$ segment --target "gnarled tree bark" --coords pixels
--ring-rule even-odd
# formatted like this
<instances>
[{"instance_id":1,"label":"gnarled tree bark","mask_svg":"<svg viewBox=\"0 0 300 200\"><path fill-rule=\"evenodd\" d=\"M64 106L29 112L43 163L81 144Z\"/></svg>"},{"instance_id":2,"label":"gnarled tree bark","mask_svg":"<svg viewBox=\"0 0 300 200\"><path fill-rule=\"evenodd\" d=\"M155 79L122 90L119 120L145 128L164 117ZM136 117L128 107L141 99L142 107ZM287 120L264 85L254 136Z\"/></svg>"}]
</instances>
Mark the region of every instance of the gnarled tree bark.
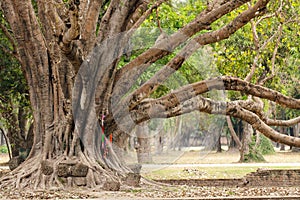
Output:
<instances>
[{"instance_id":1,"label":"gnarled tree bark","mask_svg":"<svg viewBox=\"0 0 300 200\"><path fill-rule=\"evenodd\" d=\"M161 75L154 75L154 85L141 86L137 91L126 96L131 89L134 82L150 65L166 55L217 20L248 2L250 0L231 0L202 10L195 19L167 38L159 42L119 69L118 64L132 33L163 1L158 1L151 5L149 1L137 0L113 1L89 0L72 0L68 2L51 0L39 0L33 5L31 0L3 0L0 5L13 34L19 59L28 84L34 120L34 138L31 153L23 164L6 176L1 178L1 186L45 188L81 185L92 187L99 185L108 190L117 190L127 174L132 172L116 154L116 149L121 148L128 133L137 125L151 118L164 118L176 116L196 110L209 113L229 115L246 121L266 136L276 141L300 147L300 139L281 135L269 127L267 123L292 123L288 122L267 120L252 104L244 101L218 102L204 98L200 95L212 89L243 91L254 96L267 99L294 109L299 109L299 100L287 97L273 90L231 77L221 77L188 85L157 99L148 98L155 88L162 83ZM258 0L254 5L244 11L231 22L219 30L197 35L192 43L188 42L184 50L169 63L168 67L179 69L187 57L199 47L227 38L253 18L263 15L269 0ZM107 139L111 133L114 145ZM163 67L161 74L169 76Z\"/></svg>"}]
</instances>

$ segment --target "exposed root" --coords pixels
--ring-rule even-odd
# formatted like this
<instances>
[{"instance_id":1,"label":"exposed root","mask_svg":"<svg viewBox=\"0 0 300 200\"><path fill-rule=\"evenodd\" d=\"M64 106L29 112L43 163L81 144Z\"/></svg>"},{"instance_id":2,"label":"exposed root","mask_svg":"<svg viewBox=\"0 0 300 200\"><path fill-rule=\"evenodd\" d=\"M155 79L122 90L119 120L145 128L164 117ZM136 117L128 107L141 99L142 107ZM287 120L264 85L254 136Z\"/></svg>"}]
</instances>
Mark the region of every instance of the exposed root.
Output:
<instances>
[{"instance_id":1,"label":"exposed root","mask_svg":"<svg viewBox=\"0 0 300 200\"><path fill-rule=\"evenodd\" d=\"M35 190L40 189L63 189L67 187L78 186L85 186L90 188L101 187L107 182L112 183L116 183L120 184L121 178L112 170L102 167L96 160L91 157L86 156L82 152L78 157L70 158L64 155L62 155L54 160L47 160L47 164L49 164L49 168L53 169L51 174L46 174L42 166L42 161L41 156L36 156L31 158L20 165L19 167L0 178L0 187L10 189L17 189L30 188ZM76 163L80 163L81 166L88 166L88 171L85 177L76 177L76 175L64 176L59 175L61 168L58 167L65 162L71 161Z\"/></svg>"}]
</instances>

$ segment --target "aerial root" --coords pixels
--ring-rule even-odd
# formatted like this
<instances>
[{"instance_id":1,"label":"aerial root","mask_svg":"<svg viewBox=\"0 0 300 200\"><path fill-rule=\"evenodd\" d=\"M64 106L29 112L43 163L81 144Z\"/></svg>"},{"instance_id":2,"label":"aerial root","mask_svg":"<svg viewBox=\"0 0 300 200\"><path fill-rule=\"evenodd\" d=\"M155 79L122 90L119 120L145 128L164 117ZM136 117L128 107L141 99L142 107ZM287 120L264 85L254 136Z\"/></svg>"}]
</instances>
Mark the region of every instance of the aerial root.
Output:
<instances>
[{"instance_id":1,"label":"aerial root","mask_svg":"<svg viewBox=\"0 0 300 200\"><path fill-rule=\"evenodd\" d=\"M51 188L53 181L53 179L57 178L54 173L50 176L48 176L44 175L41 169L40 157L38 156L37 156L26 161L19 166L19 167L5 175L0 179L0 186L4 188L12 188L21 189L27 187L31 187L34 189L45 189L48 184ZM54 163L58 163L61 159L60 159ZM58 179L56 179L56 183L59 183ZM58 186L62 186L61 184Z\"/></svg>"},{"instance_id":2,"label":"aerial root","mask_svg":"<svg viewBox=\"0 0 300 200\"><path fill-rule=\"evenodd\" d=\"M55 182L59 188L63 188L64 187L60 180L58 179L57 170L58 164L66 158L66 157L64 154L62 157L61 155L58 159L57 158L53 164L53 172L50 177L49 183L49 187L51 188L55 185L53 183L55 180Z\"/></svg>"}]
</instances>

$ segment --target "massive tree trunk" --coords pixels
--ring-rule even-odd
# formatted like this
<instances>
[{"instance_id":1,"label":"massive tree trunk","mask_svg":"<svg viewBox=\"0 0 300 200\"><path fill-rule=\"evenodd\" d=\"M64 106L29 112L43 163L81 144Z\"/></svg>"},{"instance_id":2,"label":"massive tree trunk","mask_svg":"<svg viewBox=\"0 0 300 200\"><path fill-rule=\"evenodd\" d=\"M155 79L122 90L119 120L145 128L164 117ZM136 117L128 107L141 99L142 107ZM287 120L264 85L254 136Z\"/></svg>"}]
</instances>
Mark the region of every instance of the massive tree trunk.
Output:
<instances>
[{"instance_id":1,"label":"massive tree trunk","mask_svg":"<svg viewBox=\"0 0 300 200\"><path fill-rule=\"evenodd\" d=\"M37 1L25 0L2 0L0 5L13 35L6 29L7 36L16 49L14 54L20 62L28 84L34 120L34 137L32 150L26 161L6 176L1 178L1 186L22 188L21 187L45 188L81 185L92 187L99 185L105 189L118 190L125 175L131 171L114 152L122 148L128 135L136 125L153 118L164 118L176 116L196 110L213 114L224 114L243 119L268 137L287 144L300 146L299 139L282 136L267 125L276 124L288 124L300 120L286 121L278 121L265 118L260 110L255 109L255 105L245 101L217 102L198 96L212 89L244 91L248 94L268 99L291 108L300 109L299 101L285 96L275 91L231 77L223 77L188 85L157 99L147 98L168 77L182 66L183 62L196 50L202 46L225 39L249 22L253 18L264 14L268 0L260 0L242 12L228 24L218 30L197 34L200 30L208 29L213 22L250 1L246 0L237 1L233 0L211 5L205 9L192 21L173 34L159 42L119 69L118 63L128 47L129 38L151 12L165 1L163 0L152 3L140 0L110 1L93 0L87 1L72 0L68 1L41 0ZM132 92L132 87L137 79L151 64L187 42L186 46L164 67L148 81ZM196 34L193 40L188 40Z\"/></svg>"},{"instance_id":2,"label":"massive tree trunk","mask_svg":"<svg viewBox=\"0 0 300 200\"><path fill-rule=\"evenodd\" d=\"M18 55L29 86L30 99L32 107L34 120L34 137L32 150L26 161L9 175L1 180L8 186L13 185L17 188L26 187L42 188L61 187L66 184L87 185L92 187L96 184L108 189L118 189L120 180L129 170L119 161L107 139L101 140L102 132L95 127L95 116L87 116L91 121L80 123L75 127L76 120L82 120L81 116L75 116L74 124L74 115L81 115L80 111L72 109L72 104L77 107L76 100L80 99L79 109L83 109L90 104L83 101L84 96L82 88L74 88L75 75L77 74L83 58L87 57L88 51L84 51L85 48L90 49L95 43L94 39L89 46L83 40L96 30L95 24L89 25L90 21L86 21L84 32L80 34L82 39L81 43L72 40L79 37L80 31L79 22L80 6L85 6L75 1L70 3L70 10L66 14L63 2L60 3L62 7L56 7L43 1L37 1L38 20L31 1L14 1L6 0L1 5L14 33L18 47ZM111 72L106 68L103 74L103 80L106 85L112 85ZM115 45L112 49L107 48L106 55L102 52L102 56L119 54ZM93 15L98 16L98 11L85 12L87 19ZM102 110L108 110L108 106L102 104L106 101L105 96L100 105ZM107 86L100 88L100 93L105 94ZM71 27L65 26L63 19L67 20ZM101 151L100 147L106 145L105 152ZM85 73L78 78L87 78ZM79 84L75 86L80 86L81 80L76 79ZM90 109L88 109L83 114L89 113ZM39 21L44 25L40 28ZM106 64L103 58L101 64ZM113 170L119 172L119 176ZM94 16L93 20L98 19Z\"/></svg>"}]
</instances>

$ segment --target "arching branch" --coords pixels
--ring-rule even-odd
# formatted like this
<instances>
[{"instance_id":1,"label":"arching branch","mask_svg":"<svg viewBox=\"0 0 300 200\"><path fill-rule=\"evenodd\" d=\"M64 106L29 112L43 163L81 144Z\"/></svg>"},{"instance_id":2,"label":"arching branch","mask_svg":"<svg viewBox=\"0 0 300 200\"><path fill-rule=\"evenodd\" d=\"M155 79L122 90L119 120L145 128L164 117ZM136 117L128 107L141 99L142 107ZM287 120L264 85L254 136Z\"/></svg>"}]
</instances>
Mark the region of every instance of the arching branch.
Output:
<instances>
[{"instance_id":1,"label":"arching branch","mask_svg":"<svg viewBox=\"0 0 300 200\"><path fill-rule=\"evenodd\" d=\"M128 97L131 98L130 105L132 108L143 99L147 97L161 85L164 81L168 79L168 77L180 68L185 60L189 57L198 49L202 46L220 41L227 38L234 33L239 29L246 24L253 18L258 15L257 10L260 10L266 6L267 1L259 1L255 6L251 7L247 10L240 14L231 22L220 29L215 31L206 33L196 37L192 40L165 66L159 71L151 78L138 89L134 91L135 92Z\"/></svg>"},{"instance_id":2,"label":"arching branch","mask_svg":"<svg viewBox=\"0 0 300 200\"><path fill-rule=\"evenodd\" d=\"M119 96L126 93L133 84L136 79L153 63L163 57L169 54L179 45L186 41L192 36L198 32L205 29L212 23L226 14L237 8L247 2L249 0L243 0L241 1L229 1L213 10L206 9L199 14L196 19L189 23L178 31L166 38L162 40L151 48L143 53L126 65L120 69L117 73L115 83L116 81L116 91L120 91L115 96Z\"/></svg>"},{"instance_id":3,"label":"arching branch","mask_svg":"<svg viewBox=\"0 0 300 200\"><path fill-rule=\"evenodd\" d=\"M280 120L272 119L268 118L264 112L263 111L263 107L259 104L262 102L257 102L247 99L249 100L238 100L236 101L242 108L254 113L255 114L265 123L269 126L292 126L298 123L300 123L300 116L289 120Z\"/></svg>"},{"instance_id":4,"label":"arching branch","mask_svg":"<svg viewBox=\"0 0 300 200\"><path fill-rule=\"evenodd\" d=\"M182 105L188 105L190 101L194 103L193 98L197 98L201 95L211 90L223 90L242 91L247 94L256 97L267 99L283 106L295 109L300 109L300 99L295 99L284 95L276 91L259 85L255 85L241 79L233 77L225 76L186 85L156 100L151 100L145 99L135 106L131 106L126 103L122 102L116 110L115 108L115 114L122 118L128 113L123 110L130 108L129 111L135 116L137 123L149 119L150 116L156 118L163 118L176 116L182 114ZM261 120L268 124L273 125L277 124L278 126L291 124L291 121L275 121L267 118L261 110L260 102L256 102L251 100L246 101L236 101L240 107L253 113L261 118ZM150 109L146 116L144 116L144 109ZM204 112L213 113L213 111L208 111L204 110ZM138 119L138 115L142 115L141 119ZM191 110L187 112L193 111Z\"/></svg>"},{"instance_id":5,"label":"arching branch","mask_svg":"<svg viewBox=\"0 0 300 200\"><path fill-rule=\"evenodd\" d=\"M281 105L287 107L294 109L300 109L300 99L296 99L291 97L286 96L277 91L267 88L263 86L253 84L238 78L234 77L226 76L215 78L187 85L179 89L174 91L170 94L163 97L161 99L176 98L181 98L179 99L181 102L192 98L193 97L207 92L214 89L219 90L225 90L242 91L247 94L269 100Z\"/></svg>"},{"instance_id":6,"label":"arching branch","mask_svg":"<svg viewBox=\"0 0 300 200\"><path fill-rule=\"evenodd\" d=\"M289 120L280 120L270 119L266 119L266 124L268 124L270 126L292 126L297 124L300 123L300 116Z\"/></svg>"},{"instance_id":7,"label":"arching branch","mask_svg":"<svg viewBox=\"0 0 300 200\"><path fill-rule=\"evenodd\" d=\"M227 90L243 91L244 92L251 95L265 99L271 100L272 101L285 107L288 107L294 109L300 109L300 99L295 99L284 95L279 92L259 85L255 85L237 78L229 77L223 77L221 78L224 84L224 88Z\"/></svg>"},{"instance_id":8,"label":"arching branch","mask_svg":"<svg viewBox=\"0 0 300 200\"><path fill-rule=\"evenodd\" d=\"M204 113L226 115L238 118L243 120L250 124L254 128L259 131L267 137L276 142L277 142L292 146L300 147L300 138L297 138L278 133L278 132L273 129L262 120L261 120L259 116L252 112L240 106L240 101L227 102L217 101L205 98L201 96L197 96L180 103L175 101L168 101L165 99L153 99L145 100L134 110L132 112L131 116L136 123L149 119L149 115L153 118L167 118L177 116L195 111L206 112Z\"/></svg>"}]
</instances>

